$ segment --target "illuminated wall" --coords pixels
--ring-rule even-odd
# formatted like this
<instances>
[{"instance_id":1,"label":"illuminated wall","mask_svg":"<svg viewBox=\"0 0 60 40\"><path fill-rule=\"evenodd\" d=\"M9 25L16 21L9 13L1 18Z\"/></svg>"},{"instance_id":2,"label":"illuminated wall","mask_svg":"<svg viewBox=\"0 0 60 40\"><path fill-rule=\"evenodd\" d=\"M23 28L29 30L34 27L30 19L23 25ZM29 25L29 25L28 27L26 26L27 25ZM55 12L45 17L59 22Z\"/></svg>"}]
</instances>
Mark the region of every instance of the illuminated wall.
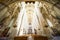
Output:
<instances>
[{"instance_id":1,"label":"illuminated wall","mask_svg":"<svg viewBox=\"0 0 60 40\"><path fill-rule=\"evenodd\" d=\"M39 8L40 8L42 4L36 1L35 3L30 2L32 3L27 2L29 3L21 2L21 7L20 12L18 16L17 23L18 34L21 35L25 34L23 33L28 34L29 31L28 30L30 27L32 30L33 35L35 33L34 29L38 30L37 31L37 34L40 35L44 34L43 33L44 20L43 15L42 17L42 13L41 13Z\"/></svg>"}]
</instances>

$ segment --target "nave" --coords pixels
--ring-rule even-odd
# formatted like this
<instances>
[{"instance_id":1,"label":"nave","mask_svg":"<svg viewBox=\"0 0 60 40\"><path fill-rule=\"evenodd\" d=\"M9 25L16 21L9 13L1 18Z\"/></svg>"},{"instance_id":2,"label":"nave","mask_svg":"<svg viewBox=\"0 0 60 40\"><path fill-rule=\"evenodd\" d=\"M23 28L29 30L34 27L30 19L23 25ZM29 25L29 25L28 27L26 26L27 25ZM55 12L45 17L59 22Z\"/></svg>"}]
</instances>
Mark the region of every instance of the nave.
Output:
<instances>
[{"instance_id":1,"label":"nave","mask_svg":"<svg viewBox=\"0 0 60 40\"><path fill-rule=\"evenodd\" d=\"M59 0L55 1L57 0L48 0L50 1L46 0L0 0L0 7L1 5L0 10L0 40L60 40L60 1Z\"/></svg>"}]
</instances>

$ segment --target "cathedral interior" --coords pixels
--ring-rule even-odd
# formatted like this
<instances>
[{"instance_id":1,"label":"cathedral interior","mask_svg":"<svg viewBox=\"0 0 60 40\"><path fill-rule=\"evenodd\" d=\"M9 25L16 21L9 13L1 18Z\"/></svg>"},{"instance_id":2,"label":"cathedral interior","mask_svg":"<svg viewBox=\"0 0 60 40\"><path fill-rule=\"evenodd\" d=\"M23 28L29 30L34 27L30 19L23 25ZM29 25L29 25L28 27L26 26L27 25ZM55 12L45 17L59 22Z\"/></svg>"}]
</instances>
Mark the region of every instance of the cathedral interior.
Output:
<instances>
[{"instance_id":1,"label":"cathedral interior","mask_svg":"<svg viewBox=\"0 0 60 40\"><path fill-rule=\"evenodd\" d=\"M0 40L60 40L60 0L0 0Z\"/></svg>"}]
</instances>

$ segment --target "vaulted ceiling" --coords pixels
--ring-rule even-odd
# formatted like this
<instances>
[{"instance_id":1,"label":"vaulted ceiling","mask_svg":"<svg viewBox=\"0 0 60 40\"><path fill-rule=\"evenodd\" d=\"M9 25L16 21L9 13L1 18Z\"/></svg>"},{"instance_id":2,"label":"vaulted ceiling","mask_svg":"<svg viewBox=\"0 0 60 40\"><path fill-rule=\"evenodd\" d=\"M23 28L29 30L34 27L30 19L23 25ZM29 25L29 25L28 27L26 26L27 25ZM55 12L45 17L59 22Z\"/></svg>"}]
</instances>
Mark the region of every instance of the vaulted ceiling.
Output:
<instances>
[{"instance_id":1,"label":"vaulted ceiling","mask_svg":"<svg viewBox=\"0 0 60 40\"><path fill-rule=\"evenodd\" d=\"M45 1L50 3L57 7L60 8L60 0L0 0L0 10L12 3L19 1L21 2L21 1ZM3 8L1 8L1 5ZM3 7L3 6L5 6Z\"/></svg>"},{"instance_id":2,"label":"vaulted ceiling","mask_svg":"<svg viewBox=\"0 0 60 40\"><path fill-rule=\"evenodd\" d=\"M60 0L0 0L0 13L5 7L9 7L9 5L17 2L28 1L40 1L38 2L43 1L44 1L49 3L58 8L59 10L60 8ZM58 12L57 14L57 18L59 18L60 20L60 14ZM12 6L13 6L13 5L12 4ZM13 7L13 9L14 9L14 8ZM11 9L11 11L12 11L12 10Z\"/></svg>"},{"instance_id":3,"label":"vaulted ceiling","mask_svg":"<svg viewBox=\"0 0 60 40\"><path fill-rule=\"evenodd\" d=\"M57 16L56 16L59 19L59 22L60 22L60 0L0 0L0 23L2 19L3 23L5 23L7 26L11 21L14 18L14 20L13 20L15 22L15 20L16 18L14 18L16 15L15 14L18 14L16 12L18 12L18 10L15 10L15 8L14 7L16 7L16 5L13 6L13 3L16 3L16 2L21 2L21 1L39 1L40 2L40 1L44 1L47 2L53 5L54 6L57 7L57 8L55 8L55 11L57 11L57 14L56 14ZM5 11L8 11L5 9L5 10L3 10L5 7L9 7L9 4L11 7L10 8L8 13L5 13ZM9 24L12 25L13 23ZM7 19L8 21L5 21ZM10 5L11 3L12 5ZM57 9L57 8L59 8ZM15 12L15 11L17 11ZM18 8L19 9L19 8ZM58 10L59 9L59 10ZM4 12L3 11L4 11ZM58 11L59 11L59 12ZM13 12L13 13L12 13ZM7 16L8 15L8 16ZM3 17L4 16L4 17ZM6 17L5 16L6 16ZM5 19L4 19L5 18Z\"/></svg>"},{"instance_id":4,"label":"vaulted ceiling","mask_svg":"<svg viewBox=\"0 0 60 40\"><path fill-rule=\"evenodd\" d=\"M27 1L40 1L38 2L43 1L48 2L49 3L54 5L52 6L58 7L56 8L60 9L60 0L0 0L0 11L2 11L5 7L9 7L7 6L9 5L16 2Z\"/></svg>"}]
</instances>

